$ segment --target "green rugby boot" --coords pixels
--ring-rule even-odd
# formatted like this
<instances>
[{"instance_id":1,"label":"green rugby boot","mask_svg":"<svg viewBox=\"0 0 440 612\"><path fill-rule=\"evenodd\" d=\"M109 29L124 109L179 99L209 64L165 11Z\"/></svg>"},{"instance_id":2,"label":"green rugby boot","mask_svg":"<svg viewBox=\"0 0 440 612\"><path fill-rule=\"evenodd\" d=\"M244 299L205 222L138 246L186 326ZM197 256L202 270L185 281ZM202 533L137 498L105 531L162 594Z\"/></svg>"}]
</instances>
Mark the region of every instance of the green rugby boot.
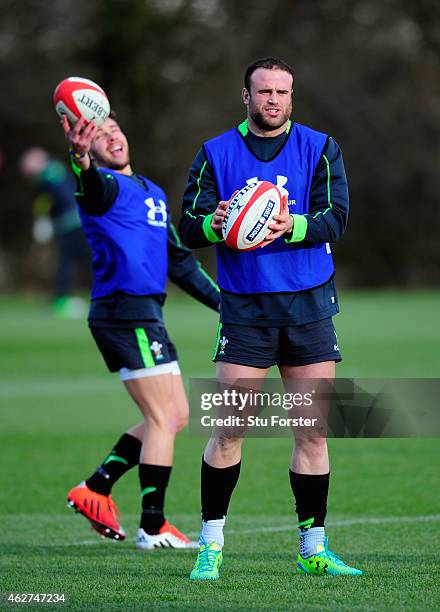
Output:
<instances>
[{"instance_id":1,"label":"green rugby boot","mask_svg":"<svg viewBox=\"0 0 440 612\"><path fill-rule=\"evenodd\" d=\"M328 540L326 537L324 546L318 545L315 555L304 559L299 553L297 561L297 572L301 574L318 576L325 575L338 576L336 575L353 576L362 575L363 571L347 565L334 553L328 549Z\"/></svg>"},{"instance_id":2,"label":"green rugby boot","mask_svg":"<svg viewBox=\"0 0 440 612\"><path fill-rule=\"evenodd\" d=\"M220 578L219 571L223 561L223 557L222 550L218 544L214 542L208 544L201 539L201 544L195 564L189 578L192 580L216 580Z\"/></svg>"}]
</instances>

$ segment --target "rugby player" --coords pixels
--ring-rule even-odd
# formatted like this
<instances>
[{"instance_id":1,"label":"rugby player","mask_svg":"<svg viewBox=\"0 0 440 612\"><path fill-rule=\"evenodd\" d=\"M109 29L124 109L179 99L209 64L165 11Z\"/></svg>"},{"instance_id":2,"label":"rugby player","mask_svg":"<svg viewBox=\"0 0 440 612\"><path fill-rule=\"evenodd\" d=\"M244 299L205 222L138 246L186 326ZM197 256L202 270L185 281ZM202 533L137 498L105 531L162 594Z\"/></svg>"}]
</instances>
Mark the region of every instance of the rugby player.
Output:
<instances>
[{"instance_id":1,"label":"rugby player","mask_svg":"<svg viewBox=\"0 0 440 612\"><path fill-rule=\"evenodd\" d=\"M72 129L64 116L61 123L69 145L73 170L78 182L77 199L84 231L92 250L94 279L88 325L110 372L117 372L130 395L142 413L143 421L125 432L96 471L87 479L68 493L68 503L87 518L97 533L116 540L124 539L125 533L118 521L118 512L111 496L112 485L131 468L138 465L143 510L135 543L139 549L148 549L161 547L184 548L198 546L165 519L164 512L164 498L172 467L175 435L187 424L188 407L178 363L176 350L165 329L162 314L167 276L179 286L200 301L215 310L219 309L219 289L202 269L189 249L182 244L172 223L164 191L148 179L132 171L128 142L118 123L111 117L100 127L80 119Z\"/></svg>"},{"instance_id":2,"label":"rugby player","mask_svg":"<svg viewBox=\"0 0 440 612\"><path fill-rule=\"evenodd\" d=\"M236 127L204 143L190 169L179 228L183 240L189 248L200 248L215 244L217 250L218 280L221 292L221 313L214 359L219 382L264 378L272 365L277 365L284 384L307 379L335 379L335 365L341 358L332 318L339 311L330 243L340 240L346 227L349 207L347 182L340 148L332 137L291 121L294 74L291 67L279 59L268 57L253 63L246 69L242 96L248 117ZM296 439L290 464L289 477L298 517L300 548L296 563L297 572L304 574L359 575L361 571L346 564L329 549L324 527L330 474L327 446L325 437L301 436ZM203 453L201 472L202 523L199 554L190 577L197 580L218 579L223 557L223 529L230 499L239 477L242 439L216 435L215 429ZM229 200L234 192L256 179L270 181L278 186L287 202L270 227L272 231L262 248L246 252L233 251L222 244L221 230Z\"/></svg>"}]
</instances>

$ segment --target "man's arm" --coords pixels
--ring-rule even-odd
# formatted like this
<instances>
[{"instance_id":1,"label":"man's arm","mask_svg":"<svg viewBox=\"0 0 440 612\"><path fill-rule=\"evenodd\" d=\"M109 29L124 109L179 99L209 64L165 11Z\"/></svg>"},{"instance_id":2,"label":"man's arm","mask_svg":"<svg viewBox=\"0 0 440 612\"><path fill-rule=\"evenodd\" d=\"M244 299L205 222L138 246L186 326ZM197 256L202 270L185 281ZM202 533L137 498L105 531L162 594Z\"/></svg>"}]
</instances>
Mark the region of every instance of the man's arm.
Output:
<instances>
[{"instance_id":1,"label":"man's arm","mask_svg":"<svg viewBox=\"0 0 440 612\"><path fill-rule=\"evenodd\" d=\"M335 242L341 238L346 228L349 210L349 200L348 187L341 150L333 139L329 138L314 173L311 188L309 213L305 215L291 215L293 219L293 231L285 236L285 242L290 243L299 243L303 242L316 243Z\"/></svg>"},{"instance_id":2,"label":"man's arm","mask_svg":"<svg viewBox=\"0 0 440 612\"><path fill-rule=\"evenodd\" d=\"M202 248L222 241L219 231L212 228L214 215L219 205L219 197L213 171L202 148L198 153L190 169L188 181L183 197L182 214L179 224L179 231L183 241L189 248Z\"/></svg>"},{"instance_id":3,"label":"man's arm","mask_svg":"<svg viewBox=\"0 0 440 612\"><path fill-rule=\"evenodd\" d=\"M99 172L92 163L87 170L82 170L77 164L75 159L72 159L72 168L77 180L77 190L75 194L76 199L81 209L87 214L98 216L105 214L111 207L115 201L119 190L118 184L112 174Z\"/></svg>"},{"instance_id":4,"label":"man's arm","mask_svg":"<svg viewBox=\"0 0 440 612\"><path fill-rule=\"evenodd\" d=\"M169 217L168 230L168 275L171 280L186 292L199 301L217 311L219 310L220 300L219 288L216 284L202 268L200 264L196 259L190 249L183 245Z\"/></svg>"},{"instance_id":5,"label":"man's arm","mask_svg":"<svg viewBox=\"0 0 440 612\"><path fill-rule=\"evenodd\" d=\"M108 211L113 204L118 194L118 184L110 173L106 174L100 173L92 164L89 153L93 139L96 134L97 128L92 120L87 124L82 116L73 127L70 126L66 116L62 116L61 123L64 133L69 145L69 153L71 157L72 168L77 180L77 191L75 195L79 205L84 212L91 215L101 215Z\"/></svg>"}]
</instances>

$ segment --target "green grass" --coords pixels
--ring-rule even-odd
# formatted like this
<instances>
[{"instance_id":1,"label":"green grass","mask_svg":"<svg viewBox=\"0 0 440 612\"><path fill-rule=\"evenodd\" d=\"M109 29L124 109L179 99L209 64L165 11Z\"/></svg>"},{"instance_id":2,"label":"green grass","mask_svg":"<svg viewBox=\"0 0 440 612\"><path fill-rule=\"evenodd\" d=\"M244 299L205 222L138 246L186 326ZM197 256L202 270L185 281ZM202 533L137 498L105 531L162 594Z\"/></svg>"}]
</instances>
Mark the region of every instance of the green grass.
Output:
<instances>
[{"instance_id":1,"label":"green grass","mask_svg":"<svg viewBox=\"0 0 440 612\"><path fill-rule=\"evenodd\" d=\"M86 521L65 508L66 490L91 473L122 431L139 418L116 377L109 376L83 321L61 321L51 317L39 301L5 297L0 300L2 327L0 346L0 480L0 591L68 593L68 609L287 610L335 610L438 609L439 528L438 440L331 440L332 480L329 504L328 531L332 548L366 571L362 578L310 579L294 574L297 536L287 469L291 447L289 439L248 439L245 444L242 475L231 504L226 533L225 561L220 582L211 584L190 583L188 577L195 552L156 551L144 554L135 550L132 539L136 530L140 500L135 469L117 484L114 491L129 538L120 544L101 540L91 532ZM341 295L342 314L335 319L344 359L337 372L342 376L371 377L440 377L440 293L362 292ZM170 297L165 310L170 334L178 346L184 377L214 375L210 358L216 335L216 314L179 294ZM174 470L167 498L168 518L196 537L199 526L199 463L205 440L184 434L178 437Z\"/></svg>"}]
</instances>

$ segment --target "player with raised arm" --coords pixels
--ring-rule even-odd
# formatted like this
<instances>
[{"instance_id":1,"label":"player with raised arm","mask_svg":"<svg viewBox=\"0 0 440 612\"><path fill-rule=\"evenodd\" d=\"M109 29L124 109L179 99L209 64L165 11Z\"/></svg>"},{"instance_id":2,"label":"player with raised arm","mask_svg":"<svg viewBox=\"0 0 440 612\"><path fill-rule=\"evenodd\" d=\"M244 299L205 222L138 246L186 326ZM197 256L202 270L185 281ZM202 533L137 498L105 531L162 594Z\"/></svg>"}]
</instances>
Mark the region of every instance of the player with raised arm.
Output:
<instances>
[{"instance_id":1,"label":"player with raised arm","mask_svg":"<svg viewBox=\"0 0 440 612\"><path fill-rule=\"evenodd\" d=\"M78 181L77 199L84 230L92 250L94 280L89 318L90 330L110 371L117 371L128 392L143 414L143 421L125 432L93 475L69 492L68 503L86 517L97 532L115 540L124 540L125 534L118 521L116 507L111 497L112 486L129 469L138 464L142 503L142 513L136 540L137 548L148 549L161 547L187 548L195 545L164 517L165 494L172 467L175 435L187 424L188 407L174 345L167 335L162 314L167 276L179 286L200 301L215 310L219 309L219 294L217 286L204 272L190 250L182 245L172 224L164 191L148 179L132 171L127 140L115 118L108 118L99 128L92 122L86 124L81 118L72 129L65 116L61 121L69 146L73 169Z\"/></svg>"},{"instance_id":2,"label":"player with raised arm","mask_svg":"<svg viewBox=\"0 0 440 612\"><path fill-rule=\"evenodd\" d=\"M231 382L243 379L263 380L271 366L276 364L285 385L304 384L307 379L334 380L335 365L341 358L332 320L338 309L330 244L340 239L346 227L349 207L347 182L340 148L331 137L291 121L293 88L293 72L290 66L279 59L268 57L253 63L246 70L242 94L248 117L238 126L204 143L191 168L184 198L180 229L183 241L192 249L216 244L218 279L222 295L221 315L214 358L219 382ZM330 474L326 438L297 435L290 465L289 476L298 516L300 547L296 568L302 574L359 575L361 571L346 564L329 549L324 527ZM223 556L223 529L230 499L239 477L242 437L220 437L214 431L204 451L201 472L202 523L199 554L190 577L197 580L218 579ZM277 185L284 197L282 212L276 216L262 247L244 253L224 246L221 229L231 195L255 180L265 180Z\"/></svg>"}]
</instances>

